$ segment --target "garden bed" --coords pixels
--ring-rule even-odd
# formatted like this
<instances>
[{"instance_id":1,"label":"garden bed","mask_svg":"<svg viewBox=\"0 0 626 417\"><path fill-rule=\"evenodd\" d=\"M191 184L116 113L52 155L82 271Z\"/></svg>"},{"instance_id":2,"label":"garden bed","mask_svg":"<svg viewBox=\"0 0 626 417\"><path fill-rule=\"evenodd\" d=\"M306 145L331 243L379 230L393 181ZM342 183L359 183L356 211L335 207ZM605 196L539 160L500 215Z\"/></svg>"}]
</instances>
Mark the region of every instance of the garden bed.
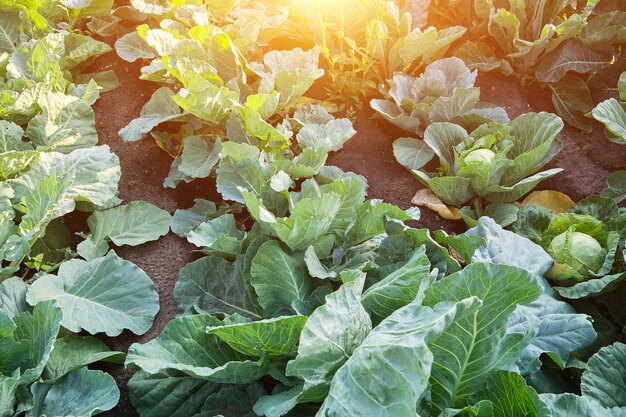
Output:
<instances>
[{"instance_id":1,"label":"garden bed","mask_svg":"<svg viewBox=\"0 0 626 417\"><path fill-rule=\"evenodd\" d=\"M176 208L192 206L194 198L219 199L213 180L198 180L189 184L184 183L174 190L163 187L163 180L167 175L171 159L153 141L146 138L140 142L125 143L118 137L118 131L134 118L154 90L153 83L137 80L139 66L126 63L112 53L102 57L94 66L106 65L115 70L120 80L118 89L103 94L94 107L101 144L108 144L119 157L122 168L122 178L120 182L120 196L124 201L145 200L173 213ZM369 183L368 198L381 199L406 209L412 206L411 201L416 191L425 187L395 160L390 143L407 133L378 117L371 111L358 112L354 125L357 133L343 148L329 159L329 164L364 176ZM548 167L566 167L565 171L541 184L538 188L557 190L568 195L575 201L600 192L605 186L605 180L611 172L626 169L626 147L608 142L598 123L593 133L587 134L567 126L560 135L564 143L564 148ZM138 248L123 248L118 254L142 267L153 280L160 296L161 308L150 331L141 337L125 332L120 338L104 339L113 350L126 351L132 342L144 343L160 334L166 324L175 317L178 308L172 297L173 288L181 268L197 257L191 252L195 247L182 238L170 234L156 242L148 243ZM552 105L546 91L536 87L522 88L516 80L493 74L479 74L477 83L485 100L504 107L512 117L528 112L551 111ZM123 366L109 366L105 368L114 375L123 391L119 406L103 415L108 417L137 415L130 403L125 386L132 373ZM463 222L443 219L431 210L423 209L417 225L432 230L443 229L453 234L465 231L467 227Z\"/></svg>"}]
</instances>

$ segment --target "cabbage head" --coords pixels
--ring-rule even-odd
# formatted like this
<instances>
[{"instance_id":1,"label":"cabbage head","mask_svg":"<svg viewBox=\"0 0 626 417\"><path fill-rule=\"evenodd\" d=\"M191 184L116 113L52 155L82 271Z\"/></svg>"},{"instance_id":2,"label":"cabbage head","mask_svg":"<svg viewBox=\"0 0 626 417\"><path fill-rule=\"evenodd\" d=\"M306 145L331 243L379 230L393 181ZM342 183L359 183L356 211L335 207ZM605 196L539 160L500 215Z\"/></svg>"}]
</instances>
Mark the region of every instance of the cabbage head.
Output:
<instances>
[{"instance_id":1,"label":"cabbage head","mask_svg":"<svg viewBox=\"0 0 626 417\"><path fill-rule=\"evenodd\" d=\"M573 231L575 228L571 228L557 236L553 238L548 247L547 251L555 261L553 268L548 272L548 276L554 280L566 280L571 278L577 280L588 278L603 266L606 256L606 252L598 241L593 237L584 233Z\"/></svg>"},{"instance_id":2,"label":"cabbage head","mask_svg":"<svg viewBox=\"0 0 626 417\"><path fill-rule=\"evenodd\" d=\"M611 222L603 221L588 214L573 213L569 212L554 216L542 236L541 244L555 261L553 267L546 273L546 277L563 285L571 285L606 275L612 270L618 244L620 233L610 227Z\"/></svg>"}]
</instances>

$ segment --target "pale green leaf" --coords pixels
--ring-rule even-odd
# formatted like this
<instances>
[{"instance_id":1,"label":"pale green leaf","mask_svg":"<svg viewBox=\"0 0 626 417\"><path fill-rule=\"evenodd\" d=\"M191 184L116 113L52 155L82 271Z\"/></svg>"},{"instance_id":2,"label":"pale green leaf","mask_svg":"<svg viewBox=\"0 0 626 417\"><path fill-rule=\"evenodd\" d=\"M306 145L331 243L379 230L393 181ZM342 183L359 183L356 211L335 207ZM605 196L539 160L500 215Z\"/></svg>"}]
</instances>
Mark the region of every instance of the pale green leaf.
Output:
<instances>
[{"instance_id":1,"label":"pale green leaf","mask_svg":"<svg viewBox=\"0 0 626 417\"><path fill-rule=\"evenodd\" d=\"M125 205L95 212L88 218L87 222L95 242L109 240L119 246L126 245L135 246L158 239L168 233L171 216L165 211L149 203L141 201L134 201Z\"/></svg>"},{"instance_id":2,"label":"pale green leaf","mask_svg":"<svg viewBox=\"0 0 626 417\"><path fill-rule=\"evenodd\" d=\"M314 311L308 319L300 337L297 357L287 364L286 375L298 377L305 380L305 389L323 387L323 391L327 391L334 374L350 357L353 351L361 344L372 328L372 323L367 313L361 304L360 299L363 283L361 279L343 285L335 292L326 297L326 303Z\"/></svg>"},{"instance_id":3,"label":"pale green leaf","mask_svg":"<svg viewBox=\"0 0 626 417\"><path fill-rule=\"evenodd\" d=\"M427 257L425 251L425 247L421 245L411 256L407 263L384 278L370 286L364 293L362 299L363 306L368 310L374 320L378 322L387 317L395 311L411 302L430 285L430 262Z\"/></svg>"},{"instance_id":4,"label":"pale green leaf","mask_svg":"<svg viewBox=\"0 0 626 417\"><path fill-rule=\"evenodd\" d=\"M95 118L92 108L81 99L61 93L47 92L40 96L37 101L42 113L34 117L29 123L25 133L31 140L36 147L48 150L54 150L64 153L68 153L76 149L94 146L98 143L98 138L95 125Z\"/></svg>"},{"instance_id":5,"label":"pale green leaf","mask_svg":"<svg viewBox=\"0 0 626 417\"><path fill-rule=\"evenodd\" d=\"M208 142L201 139L197 136L190 136L184 139L180 166L177 168L184 174L194 178L205 178L210 175L214 167L219 161L219 153L221 150L221 141L219 138L214 142Z\"/></svg>"},{"instance_id":6,"label":"pale green leaf","mask_svg":"<svg viewBox=\"0 0 626 417\"><path fill-rule=\"evenodd\" d=\"M58 275L45 275L33 283L29 289L27 296L28 304L35 305L46 300L55 300L63 312L62 326L77 333L83 329L93 334L103 332L110 336L118 335L126 328L137 334L144 334L150 327L159 309L158 296L150 279L143 271L133 264L120 258L112 251L107 256L89 261L73 260L63 263L58 271Z\"/></svg>"},{"instance_id":7,"label":"pale green leaf","mask_svg":"<svg viewBox=\"0 0 626 417\"><path fill-rule=\"evenodd\" d=\"M592 111L593 117L604 125L606 130L607 138L615 143L626 144L626 112L621 104L613 97L598 104Z\"/></svg>"},{"instance_id":8,"label":"pale green leaf","mask_svg":"<svg viewBox=\"0 0 626 417\"><path fill-rule=\"evenodd\" d=\"M351 122L347 119L334 119L322 125L318 124L308 124L304 125L297 135L296 138L301 147L306 148L318 149L322 148L331 151L336 151L342 148L345 143L356 134Z\"/></svg>"},{"instance_id":9,"label":"pale green leaf","mask_svg":"<svg viewBox=\"0 0 626 417\"><path fill-rule=\"evenodd\" d=\"M150 59L155 57L154 51L147 42L142 39L137 32L131 32L119 38L115 43L115 49L119 57L128 62L133 62L139 59Z\"/></svg>"}]
</instances>

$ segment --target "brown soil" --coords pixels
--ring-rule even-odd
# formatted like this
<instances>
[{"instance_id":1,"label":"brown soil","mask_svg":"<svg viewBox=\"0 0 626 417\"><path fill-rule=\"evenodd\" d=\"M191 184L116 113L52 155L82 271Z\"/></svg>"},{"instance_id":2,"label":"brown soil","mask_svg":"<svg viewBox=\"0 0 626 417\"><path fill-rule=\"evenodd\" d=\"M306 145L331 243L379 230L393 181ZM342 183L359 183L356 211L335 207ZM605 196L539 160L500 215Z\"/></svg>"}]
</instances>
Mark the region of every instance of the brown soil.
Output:
<instances>
[{"instance_id":1,"label":"brown soil","mask_svg":"<svg viewBox=\"0 0 626 417\"><path fill-rule=\"evenodd\" d=\"M175 190L163 188L162 183L168 172L171 158L148 137L133 143L124 143L116 133L136 116L155 88L154 84L138 80L139 65L122 62L112 52L98 61L93 67L114 69L120 80L120 85L115 91L104 93L94 107L101 144L108 144L120 158L123 175L120 184L120 196L124 201L145 200L173 213L176 208L189 208L194 198L201 197L216 199L212 181L196 181L191 184L183 184ZM394 160L391 145L394 140L407 134L379 118L374 117L369 109L358 114L355 122L356 136L339 152L331 156L329 163L365 176L369 182L369 197L382 199L405 208L411 207L411 198L422 185ZM538 189L556 189L570 195L575 201L604 188L606 177L613 171L626 168L626 146L615 145L607 141L600 126L596 126L593 134L588 135L566 127L560 136L565 148L548 167L562 166L566 170L556 177L541 184ZM115 339L104 339L112 349L126 351L133 342L145 342L157 336L177 312L172 293L180 269L194 258L192 245L170 233L160 240L134 248L116 248L121 256L137 264L152 278L160 297L161 309L151 330L143 336L136 336L127 332ZM482 89L481 99L504 106L512 117L528 111L552 111L549 94L537 88L521 88L517 81L492 74L480 75L478 82ZM121 366L106 366L119 383L122 393L119 405L102 416L137 416L128 399L126 384L132 373ZM425 208L418 226L433 229L443 228L450 232L461 232L465 230L464 223L445 220Z\"/></svg>"}]
</instances>

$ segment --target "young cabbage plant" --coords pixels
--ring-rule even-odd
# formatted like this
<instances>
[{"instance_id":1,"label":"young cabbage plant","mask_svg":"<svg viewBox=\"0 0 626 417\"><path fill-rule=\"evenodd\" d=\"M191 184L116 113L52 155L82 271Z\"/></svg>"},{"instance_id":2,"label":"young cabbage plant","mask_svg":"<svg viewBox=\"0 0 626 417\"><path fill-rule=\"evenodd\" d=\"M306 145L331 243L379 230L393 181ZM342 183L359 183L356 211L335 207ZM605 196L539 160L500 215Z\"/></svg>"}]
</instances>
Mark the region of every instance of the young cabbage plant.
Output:
<instances>
[{"instance_id":1,"label":"young cabbage plant","mask_svg":"<svg viewBox=\"0 0 626 417\"><path fill-rule=\"evenodd\" d=\"M505 110L490 103L479 102L480 88L474 87L477 71L470 71L461 59L454 57L438 60L427 66L423 74L416 78L400 73L396 74L393 79L388 82L391 86L386 95L389 99L375 99L371 101L371 107L384 117L388 121L403 129L422 136L427 126L435 122L452 122L460 125L467 129L474 129L483 123L494 121L507 124L510 120Z\"/></svg>"},{"instance_id":2,"label":"young cabbage plant","mask_svg":"<svg viewBox=\"0 0 626 417\"><path fill-rule=\"evenodd\" d=\"M582 200L564 213L554 216L546 209L536 206L523 207L518 214L518 219L512 226L513 230L539 243L554 260L554 264L545 276L558 285L556 289L563 297L575 299L601 295L617 287L626 277L625 255L626 223L626 210L618 208L615 201L610 198L595 195Z\"/></svg>"},{"instance_id":3,"label":"young cabbage plant","mask_svg":"<svg viewBox=\"0 0 626 417\"><path fill-rule=\"evenodd\" d=\"M470 133L459 125L447 122L435 122L426 129L423 141L409 138L402 138L394 142L394 153L399 162L414 173L419 180L428 187L446 204L460 206L477 197L493 203L507 203L515 201L533 189L539 182L560 172L561 167L539 172L562 148L562 144L556 137L564 125L562 121L557 115L543 112L523 114L507 124L495 122L483 124ZM438 171L433 173L420 170L436 156L439 160Z\"/></svg>"}]
</instances>

